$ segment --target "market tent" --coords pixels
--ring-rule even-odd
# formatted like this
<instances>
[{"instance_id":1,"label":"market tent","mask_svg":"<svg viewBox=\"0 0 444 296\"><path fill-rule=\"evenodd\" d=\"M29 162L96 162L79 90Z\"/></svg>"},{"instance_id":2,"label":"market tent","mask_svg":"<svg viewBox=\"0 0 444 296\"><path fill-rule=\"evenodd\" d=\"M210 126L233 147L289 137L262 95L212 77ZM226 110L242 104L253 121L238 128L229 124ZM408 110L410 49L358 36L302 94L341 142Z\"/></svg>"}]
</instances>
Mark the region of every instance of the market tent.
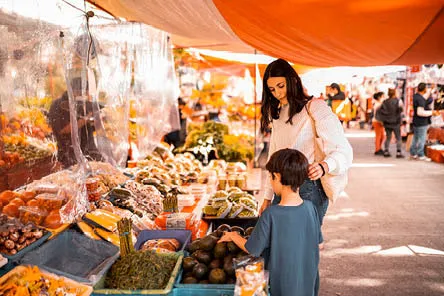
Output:
<instances>
[{"instance_id":1,"label":"market tent","mask_svg":"<svg viewBox=\"0 0 444 296\"><path fill-rule=\"evenodd\" d=\"M233 74L239 74L247 68L253 76L255 72L256 63L249 62L245 62L231 59L225 59L204 54L199 54L203 59L199 64L199 69L203 70L204 69L220 69L227 72L233 72ZM292 65L298 74L303 74L309 71L315 69L312 67L297 65ZM264 73L268 63L257 63L259 72L262 74ZM239 75L243 77L243 74Z\"/></svg>"},{"instance_id":2,"label":"market tent","mask_svg":"<svg viewBox=\"0 0 444 296\"><path fill-rule=\"evenodd\" d=\"M334 0L293 0L279 1L257 0L214 0L214 2L235 33L244 41L267 54L282 57L297 63L316 66L329 66L348 65L361 66L399 64L423 64L442 63L444 59L444 12L442 0Z\"/></svg>"},{"instance_id":3,"label":"market tent","mask_svg":"<svg viewBox=\"0 0 444 296\"><path fill-rule=\"evenodd\" d=\"M102 9L115 16L124 18L129 21L133 21L142 22L172 34L173 43L179 47L192 48L203 48L217 50L224 50L236 52L254 53L254 49L239 39L233 32L230 27L219 12L211 0L152 0L148 1L138 0L128 0L124 1L114 0L87 0L92 4Z\"/></svg>"},{"instance_id":4,"label":"market tent","mask_svg":"<svg viewBox=\"0 0 444 296\"><path fill-rule=\"evenodd\" d=\"M116 0L89 0L94 4L117 16L133 21L143 22L173 34L173 43L186 47L195 47L253 53L253 47L268 55L285 58L297 64L316 66L337 66L341 65L360 66L399 64L421 64L442 63L444 59L444 23L443 0L290 0L282 1L254 0L157 0L153 1L133 0L120 1ZM246 45L241 39L251 46Z\"/></svg>"}]
</instances>

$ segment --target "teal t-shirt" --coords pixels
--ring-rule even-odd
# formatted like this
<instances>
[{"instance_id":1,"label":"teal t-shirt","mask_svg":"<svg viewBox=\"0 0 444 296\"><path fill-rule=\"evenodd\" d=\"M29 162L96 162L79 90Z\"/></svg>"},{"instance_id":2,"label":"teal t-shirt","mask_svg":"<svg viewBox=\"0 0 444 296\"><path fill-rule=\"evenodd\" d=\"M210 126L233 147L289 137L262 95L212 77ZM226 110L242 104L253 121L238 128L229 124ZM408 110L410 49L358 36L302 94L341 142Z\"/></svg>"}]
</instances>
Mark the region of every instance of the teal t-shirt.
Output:
<instances>
[{"instance_id":1,"label":"teal t-shirt","mask_svg":"<svg viewBox=\"0 0 444 296\"><path fill-rule=\"evenodd\" d=\"M262 255L265 259L265 264L266 268L270 273L270 291L272 296L314 296L318 295L319 285L319 276L318 272L319 258L319 245L322 241L318 216L315 208L311 201L305 200L300 206L283 206L277 205L271 206L263 212L245 246L250 254L258 257Z\"/></svg>"}]
</instances>

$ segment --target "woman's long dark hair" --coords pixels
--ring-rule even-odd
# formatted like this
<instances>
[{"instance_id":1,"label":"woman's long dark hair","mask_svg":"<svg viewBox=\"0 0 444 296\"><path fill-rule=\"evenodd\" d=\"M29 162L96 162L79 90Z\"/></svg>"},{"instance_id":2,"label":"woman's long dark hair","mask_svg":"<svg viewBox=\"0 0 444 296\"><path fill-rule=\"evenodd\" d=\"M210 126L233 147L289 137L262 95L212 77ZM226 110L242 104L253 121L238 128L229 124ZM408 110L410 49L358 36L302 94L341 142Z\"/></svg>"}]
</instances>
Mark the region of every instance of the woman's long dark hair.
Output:
<instances>
[{"instance_id":1,"label":"woman's long dark hair","mask_svg":"<svg viewBox=\"0 0 444 296\"><path fill-rule=\"evenodd\" d=\"M287 99L289 103L289 120L286 122L292 124L292 120L295 114L301 112L305 105L311 98L311 97L305 94L303 88L302 83L300 78L292 66L286 61L282 59L278 59L268 65L265 71L263 79L263 89L261 111L261 131L264 132L267 128L273 119L278 119L280 111L279 102L272 94L268 87L267 82L270 77L286 77L287 95Z\"/></svg>"}]
</instances>

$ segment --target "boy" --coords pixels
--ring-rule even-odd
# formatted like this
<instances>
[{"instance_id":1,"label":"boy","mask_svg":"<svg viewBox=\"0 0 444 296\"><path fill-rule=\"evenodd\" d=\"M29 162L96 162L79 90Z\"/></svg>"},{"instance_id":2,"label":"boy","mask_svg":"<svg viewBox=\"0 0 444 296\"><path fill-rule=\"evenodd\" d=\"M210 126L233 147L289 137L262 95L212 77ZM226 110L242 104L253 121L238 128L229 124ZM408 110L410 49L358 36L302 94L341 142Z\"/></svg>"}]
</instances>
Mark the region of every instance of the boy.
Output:
<instances>
[{"instance_id":1,"label":"boy","mask_svg":"<svg viewBox=\"0 0 444 296\"><path fill-rule=\"evenodd\" d=\"M318 296L319 284L318 266L319 262L319 245L322 241L318 216L315 208L311 201L300 199L299 188L308 177L308 160L301 152L291 149L283 149L274 153L265 167L271 175L271 184L274 192L282 197L279 204L266 209L258 220L257 224L248 241L235 232L228 232L221 238L220 242L232 241L242 249L252 255L257 256L266 255L266 268L270 273L270 290L272 296Z\"/></svg>"}]
</instances>

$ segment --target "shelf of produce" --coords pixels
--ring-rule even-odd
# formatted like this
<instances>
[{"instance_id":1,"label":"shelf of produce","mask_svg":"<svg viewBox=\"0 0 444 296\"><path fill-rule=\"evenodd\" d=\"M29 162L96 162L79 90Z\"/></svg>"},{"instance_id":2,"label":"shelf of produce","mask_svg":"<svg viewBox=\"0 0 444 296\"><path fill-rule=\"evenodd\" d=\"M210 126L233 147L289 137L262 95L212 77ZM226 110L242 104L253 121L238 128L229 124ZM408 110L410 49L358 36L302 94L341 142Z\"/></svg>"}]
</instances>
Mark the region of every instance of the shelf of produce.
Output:
<instances>
[{"instance_id":1,"label":"shelf of produce","mask_svg":"<svg viewBox=\"0 0 444 296\"><path fill-rule=\"evenodd\" d=\"M40 270L40 272L47 280L51 280L51 283L55 283L59 284L63 283L64 286L71 289L75 289L78 293L75 295L84 296L88 296L93 292L91 287L77 282L67 278L58 276L54 274L46 272L47 271ZM18 266L0 278L0 286L3 286L10 279L14 277L20 279L26 274L34 274L34 271L29 271L29 267L23 266ZM30 283L25 280L26 285L30 285ZM64 294L63 291L59 293Z\"/></svg>"},{"instance_id":2,"label":"shelf of produce","mask_svg":"<svg viewBox=\"0 0 444 296\"><path fill-rule=\"evenodd\" d=\"M37 180L54 172L58 170L58 165L54 158L51 156L32 161L30 161L18 164L11 168L7 170L2 171L0 181L0 190L13 190L31 182Z\"/></svg>"}]
</instances>

